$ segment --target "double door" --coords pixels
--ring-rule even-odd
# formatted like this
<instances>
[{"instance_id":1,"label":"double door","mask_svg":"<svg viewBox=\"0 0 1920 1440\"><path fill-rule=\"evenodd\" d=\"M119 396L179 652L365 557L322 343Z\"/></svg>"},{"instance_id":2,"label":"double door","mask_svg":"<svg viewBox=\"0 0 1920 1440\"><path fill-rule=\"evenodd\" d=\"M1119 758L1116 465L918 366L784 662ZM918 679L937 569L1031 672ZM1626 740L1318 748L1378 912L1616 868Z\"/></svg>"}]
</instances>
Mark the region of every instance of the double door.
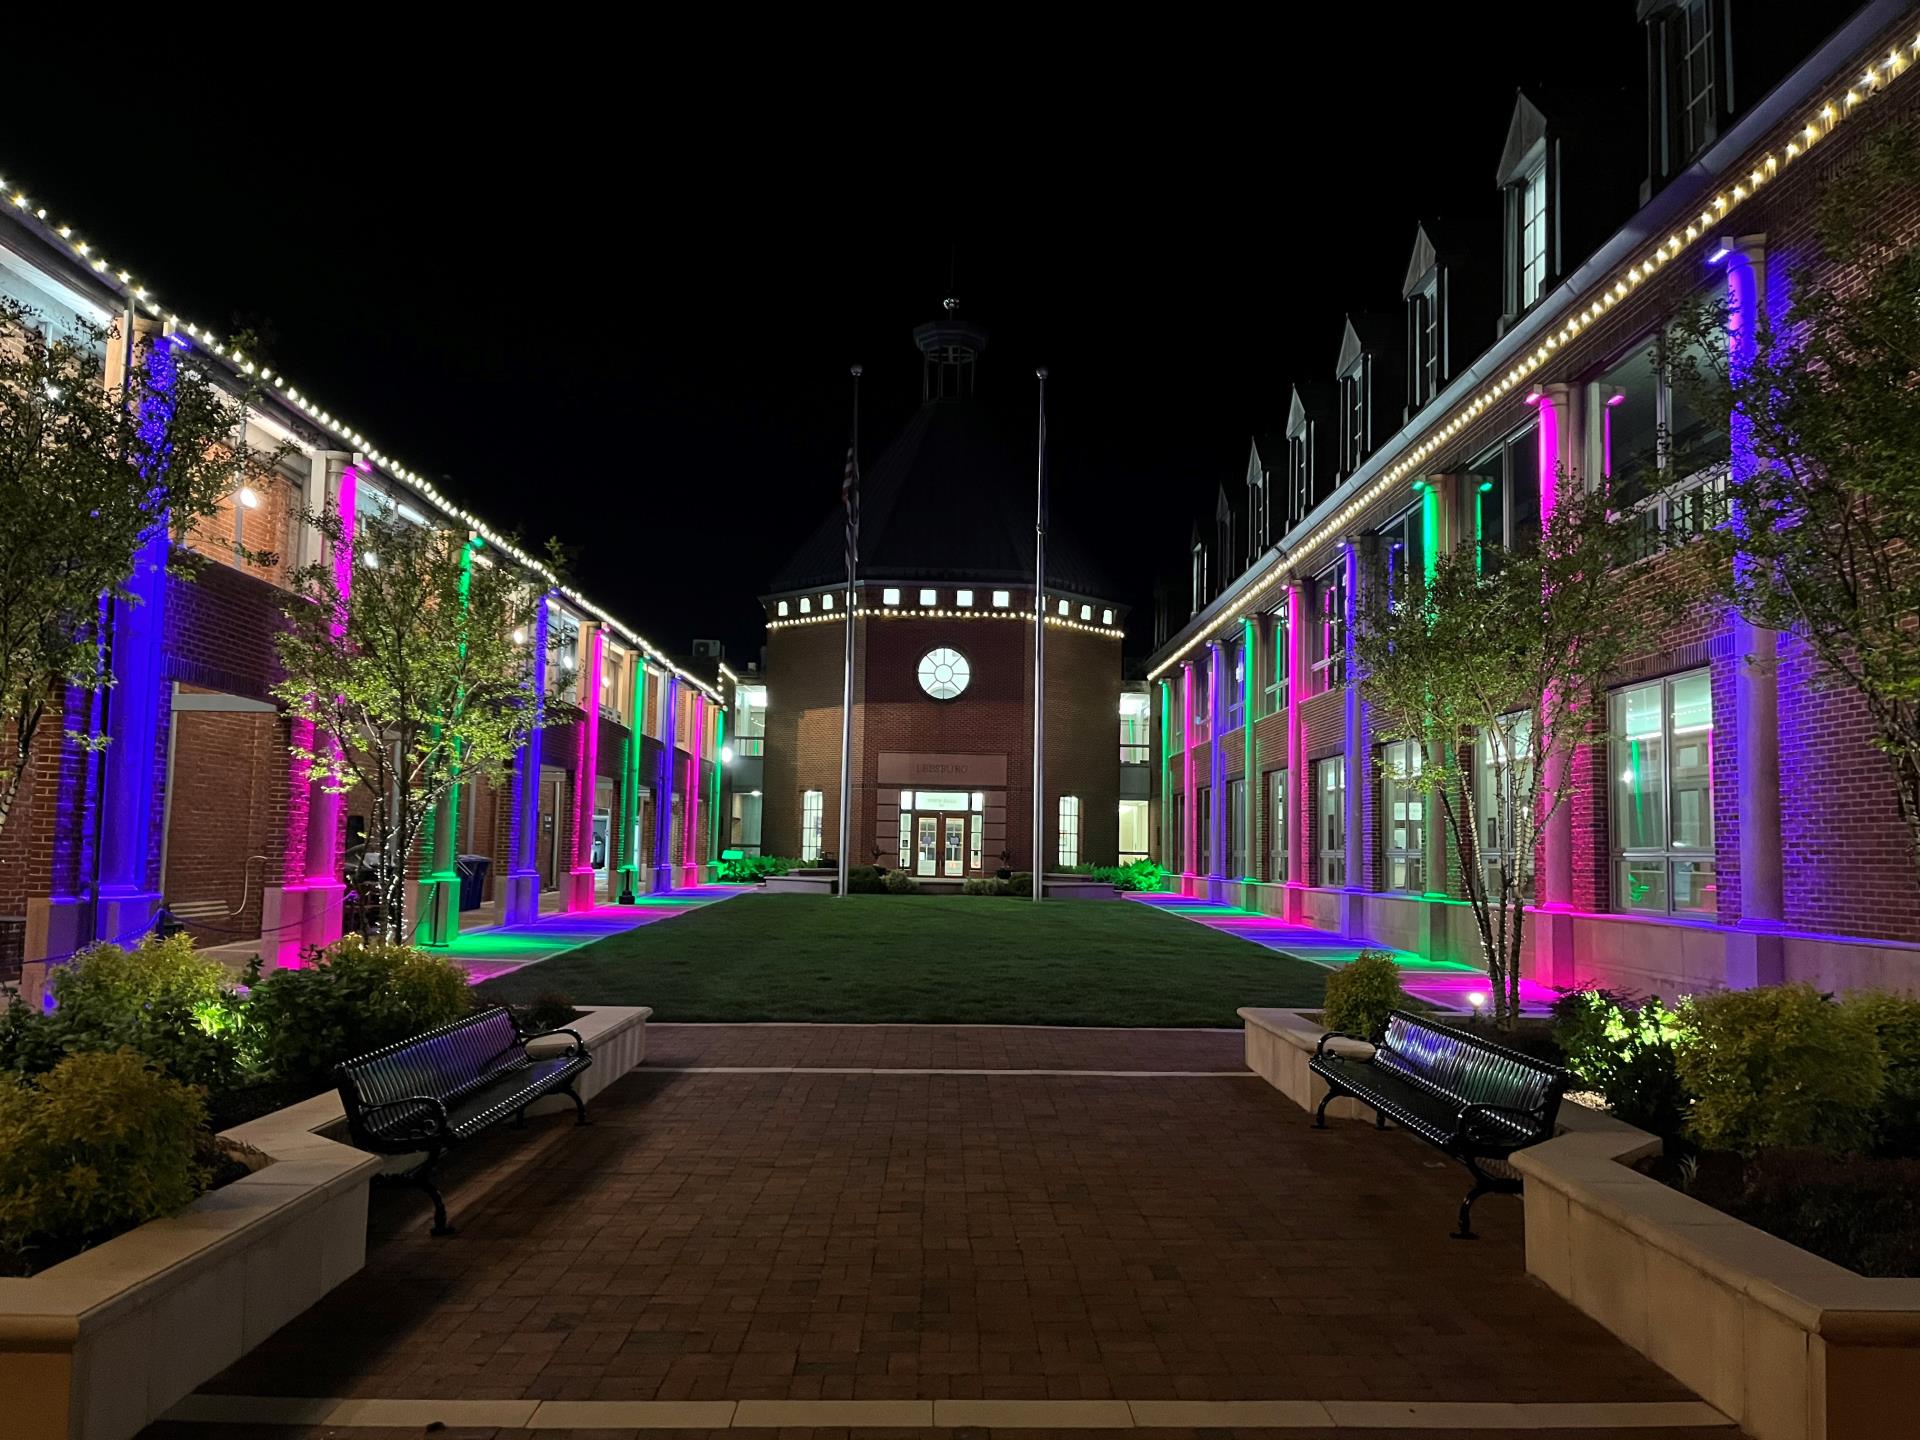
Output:
<instances>
[{"instance_id":1,"label":"double door","mask_svg":"<svg viewBox=\"0 0 1920 1440\"><path fill-rule=\"evenodd\" d=\"M979 824L979 816L962 813L919 813L914 816L914 875L924 877L965 877L968 852L968 825Z\"/></svg>"}]
</instances>

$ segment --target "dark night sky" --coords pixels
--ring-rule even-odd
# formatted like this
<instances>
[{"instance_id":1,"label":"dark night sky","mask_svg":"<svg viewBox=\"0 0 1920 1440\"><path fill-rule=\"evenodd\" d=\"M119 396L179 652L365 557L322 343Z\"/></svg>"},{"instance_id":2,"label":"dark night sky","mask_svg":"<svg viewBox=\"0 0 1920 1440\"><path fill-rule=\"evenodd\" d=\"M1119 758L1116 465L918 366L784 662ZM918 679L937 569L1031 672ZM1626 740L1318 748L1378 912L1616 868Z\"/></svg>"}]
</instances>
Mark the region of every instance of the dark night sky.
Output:
<instances>
[{"instance_id":1,"label":"dark night sky","mask_svg":"<svg viewBox=\"0 0 1920 1440\"><path fill-rule=\"evenodd\" d=\"M1032 64L1004 62L1029 39L968 28L964 45L939 38L826 66L808 58L822 38L757 34L755 59L695 36L524 41L458 62L385 41L329 78L289 50L284 70L190 50L181 80L121 112L10 93L11 132L0 145L0 172L81 229L184 314L260 333L266 358L316 399L502 528L573 544L579 583L663 645L718 634L738 660L758 653L757 589L836 499L847 425L847 364L866 364L863 455L868 464L918 401L919 369L908 333L946 294L951 250L964 312L992 330L980 391L1031 411L1032 366L1047 363L1057 515L1091 533L1136 609L1128 651L1148 647L1154 579L1179 572L1189 527L1222 479L1240 474L1251 432L1283 422L1289 381L1331 376L1344 310L1393 307L1419 217L1497 213L1492 178L1517 84L1546 81L1636 89L1643 51L1630 0L1608 0L1555 29L1550 11L1513 26L1481 8L1310 7L1357 21L1347 33L1228 29L1040 46ZM165 52L139 57L144 75L169 73Z\"/></svg>"}]
</instances>

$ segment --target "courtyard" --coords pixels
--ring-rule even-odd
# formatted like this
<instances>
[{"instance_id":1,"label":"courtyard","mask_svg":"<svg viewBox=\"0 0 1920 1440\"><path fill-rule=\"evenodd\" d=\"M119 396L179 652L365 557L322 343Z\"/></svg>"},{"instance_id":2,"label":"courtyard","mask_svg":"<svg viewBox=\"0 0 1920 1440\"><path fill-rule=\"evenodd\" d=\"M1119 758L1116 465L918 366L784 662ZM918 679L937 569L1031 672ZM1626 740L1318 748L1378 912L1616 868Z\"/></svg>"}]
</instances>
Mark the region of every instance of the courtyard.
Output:
<instances>
[{"instance_id":1,"label":"courtyard","mask_svg":"<svg viewBox=\"0 0 1920 1440\"><path fill-rule=\"evenodd\" d=\"M555 992L579 1004L648 1005L660 1021L711 1022L781 1021L952 1024L1235 1027L1239 1006L1314 1007L1321 999L1326 968L1128 901L1034 903L998 897L768 895L749 891L721 903L687 908L666 923L642 923L481 984L481 997L515 1004ZM483 933L462 956L487 967L512 941L489 942Z\"/></svg>"},{"instance_id":2,"label":"courtyard","mask_svg":"<svg viewBox=\"0 0 1920 1440\"><path fill-rule=\"evenodd\" d=\"M1405 1136L1350 1122L1314 1132L1302 1112L1243 1068L1238 1034L943 1026L678 1026L651 1026L648 1062L598 1099L591 1128L549 1118L480 1145L447 1175L460 1235L430 1240L416 1196L376 1191L367 1267L147 1432L147 1439L417 1435L437 1421L459 1436L628 1435L665 1428L861 1433L1117 1431L1302 1433L1700 1436L1732 1433L1718 1413L1526 1276L1519 1205L1489 1200L1479 1245L1446 1238L1460 1172Z\"/></svg>"}]
</instances>

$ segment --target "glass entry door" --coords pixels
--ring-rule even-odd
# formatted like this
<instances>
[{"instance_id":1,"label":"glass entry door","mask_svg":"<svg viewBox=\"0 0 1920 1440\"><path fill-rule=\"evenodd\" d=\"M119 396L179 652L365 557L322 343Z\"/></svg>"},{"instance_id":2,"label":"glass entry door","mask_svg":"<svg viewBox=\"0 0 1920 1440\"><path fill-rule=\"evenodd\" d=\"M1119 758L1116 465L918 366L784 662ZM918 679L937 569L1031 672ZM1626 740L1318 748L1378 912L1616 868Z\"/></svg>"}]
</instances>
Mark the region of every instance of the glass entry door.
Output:
<instances>
[{"instance_id":1,"label":"glass entry door","mask_svg":"<svg viewBox=\"0 0 1920 1440\"><path fill-rule=\"evenodd\" d=\"M923 814L917 817L918 835L916 853L915 874L922 876L934 876L937 872L938 816Z\"/></svg>"},{"instance_id":2,"label":"glass entry door","mask_svg":"<svg viewBox=\"0 0 1920 1440\"><path fill-rule=\"evenodd\" d=\"M943 857L943 875L959 878L964 875L966 850L965 844L966 816L947 816L945 820L945 839Z\"/></svg>"}]
</instances>

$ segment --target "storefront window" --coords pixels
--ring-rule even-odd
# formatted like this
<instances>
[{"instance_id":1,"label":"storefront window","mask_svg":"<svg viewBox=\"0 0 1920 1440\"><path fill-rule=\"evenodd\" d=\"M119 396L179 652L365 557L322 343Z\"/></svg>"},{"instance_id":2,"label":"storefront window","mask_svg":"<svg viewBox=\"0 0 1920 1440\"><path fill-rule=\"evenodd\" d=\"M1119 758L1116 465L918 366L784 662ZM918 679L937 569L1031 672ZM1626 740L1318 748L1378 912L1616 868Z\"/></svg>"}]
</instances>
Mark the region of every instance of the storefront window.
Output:
<instances>
[{"instance_id":1,"label":"storefront window","mask_svg":"<svg viewBox=\"0 0 1920 1440\"><path fill-rule=\"evenodd\" d=\"M1288 878L1288 858L1287 771L1277 771L1270 774L1269 785L1271 811L1268 834L1270 858L1269 878L1276 883L1284 883Z\"/></svg>"},{"instance_id":2,"label":"storefront window","mask_svg":"<svg viewBox=\"0 0 1920 1440\"><path fill-rule=\"evenodd\" d=\"M1064 869L1080 864L1080 802L1077 796L1062 795L1058 803L1058 829L1059 863Z\"/></svg>"},{"instance_id":3,"label":"storefront window","mask_svg":"<svg viewBox=\"0 0 1920 1440\"><path fill-rule=\"evenodd\" d=\"M1246 782L1242 779L1230 781L1228 787L1230 850L1228 875L1232 877L1247 877L1248 841L1246 803Z\"/></svg>"},{"instance_id":4,"label":"storefront window","mask_svg":"<svg viewBox=\"0 0 1920 1440\"><path fill-rule=\"evenodd\" d=\"M1520 893L1530 898L1533 893L1532 855L1514 855L1512 848L1517 822L1512 809L1515 795L1532 794L1531 716L1523 711L1499 719L1502 738L1498 746L1492 733L1483 731L1476 742L1473 771L1476 829L1486 894L1499 894L1501 865L1523 862L1519 869Z\"/></svg>"},{"instance_id":5,"label":"storefront window","mask_svg":"<svg viewBox=\"0 0 1920 1440\"><path fill-rule=\"evenodd\" d=\"M1425 887L1425 794L1421 783L1422 751L1417 741L1399 741L1383 747L1382 762L1387 889L1420 893Z\"/></svg>"},{"instance_id":6,"label":"storefront window","mask_svg":"<svg viewBox=\"0 0 1920 1440\"><path fill-rule=\"evenodd\" d=\"M818 790L809 790L804 792L802 797L801 860L811 862L819 859L822 853L824 805L824 793Z\"/></svg>"},{"instance_id":7,"label":"storefront window","mask_svg":"<svg viewBox=\"0 0 1920 1440\"><path fill-rule=\"evenodd\" d=\"M1334 757L1316 762L1316 784L1318 812L1318 883L1323 886L1340 887L1346 884L1345 771L1343 757Z\"/></svg>"}]
</instances>

